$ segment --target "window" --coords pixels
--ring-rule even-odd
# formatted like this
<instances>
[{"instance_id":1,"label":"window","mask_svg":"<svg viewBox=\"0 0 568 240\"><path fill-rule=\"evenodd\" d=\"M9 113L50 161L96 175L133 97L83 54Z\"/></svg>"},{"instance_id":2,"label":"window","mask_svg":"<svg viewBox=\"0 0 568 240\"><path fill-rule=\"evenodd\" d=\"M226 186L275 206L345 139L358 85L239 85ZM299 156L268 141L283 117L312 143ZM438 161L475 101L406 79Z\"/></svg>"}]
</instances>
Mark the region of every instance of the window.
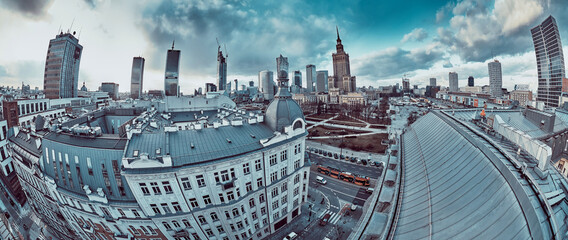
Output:
<instances>
[{"instance_id":1,"label":"window","mask_svg":"<svg viewBox=\"0 0 568 240\"><path fill-rule=\"evenodd\" d=\"M282 184L281 188L281 192L283 192L283 193L287 191L287 183L283 183L285 184Z\"/></svg>"},{"instance_id":2,"label":"window","mask_svg":"<svg viewBox=\"0 0 568 240\"><path fill-rule=\"evenodd\" d=\"M251 182L247 182L246 185L246 191L248 192L252 191L252 183Z\"/></svg>"},{"instance_id":3,"label":"window","mask_svg":"<svg viewBox=\"0 0 568 240\"><path fill-rule=\"evenodd\" d=\"M240 194L239 188L236 188L235 192L236 192L237 197L238 197L242 196Z\"/></svg>"},{"instance_id":4,"label":"window","mask_svg":"<svg viewBox=\"0 0 568 240\"><path fill-rule=\"evenodd\" d=\"M203 199L206 206L207 205L211 204L211 200L209 195L205 195L204 197L203 195Z\"/></svg>"},{"instance_id":5,"label":"window","mask_svg":"<svg viewBox=\"0 0 568 240\"><path fill-rule=\"evenodd\" d=\"M299 187L296 187L293 192L294 197L295 196L299 194Z\"/></svg>"},{"instance_id":6,"label":"window","mask_svg":"<svg viewBox=\"0 0 568 240\"><path fill-rule=\"evenodd\" d=\"M294 153L297 154L301 153L301 144L297 144L296 146L295 144L295 149Z\"/></svg>"},{"instance_id":7,"label":"window","mask_svg":"<svg viewBox=\"0 0 568 240\"><path fill-rule=\"evenodd\" d=\"M180 222L178 222L174 220L175 221L172 221L173 226L176 228L180 228L182 226L178 223Z\"/></svg>"},{"instance_id":8,"label":"window","mask_svg":"<svg viewBox=\"0 0 568 240\"><path fill-rule=\"evenodd\" d=\"M170 224L164 221L163 223L162 221L162 223L166 230L172 230L171 226L169 225Z\"/></svg>"},{"instance_id":9,"label":"window","mask_svg":"<svg viewBox=\"0 0 568 240\"><path fill-rule=\"evenodd\" d=\"M249 163L245 163L244 165L243 163L243 171L244 175L246 175L250 174L250 168Z\"/></svg>"},{"instance_id":10,"label":"window","mask_svg":"<svg viewBox=\"0 0 568 240\"><path fill-rule=\"evenodd\" d=\"M277 209L279 205L278 201L274 201L272 204L272 206L273 210Z\"/></svg>"},{"instance_id":11,"label":"window","mask_svg":"<svg viewBox=\"0 0 568 240\"><path fill-rule=\"evenodd\" d=\"M159 187L157 182L151 182L150 184L155 195L156 194L161 194L161 191Z\"/></svg>"},{"instance_id":12,"label":"window","mask_svg":"<svg viewBox=\"0 0 568 240\"><path fill-rule=\"evenodd\" d=\"M273 182L277 180L277 172L274 172L270 174L271 182Z\"/></svg>"},{"instance_id":13,"label":"window","mask_svg":"<svg viewBox=\"0 0 568 240\"><path fill-rule=\"evenodd\" d=\"M259 203L264 203L265 202L265 198L264 194L260 194L259 197Z\"/></svg>"},{"instance_id":14,"label":"window","mask_svg":"<svg viewBox=\"0 0 568 240\"><path fill-rule=\"evenodd\" d=\"M165 194L169 194L173 193L173 191L171 186L169 182L170 181L166 181L162 182L164 189L164 191L167 193Z\"/></svg>"},{"instance_id":15,"label":"window","mask_svg":"<svg viewBox=\"0 0 568 240\"><path fill-rule=\"evenodd\" d=\"M304 180L307 179L307 171L304 171L304 176L303 174L304 178L303 176Z\"/></svg>"},{"instance_id":16,"label":"window","mask_svg":"<svg viewBox=\"0 0 568 240\"><path fill-rule=\"evenodd\" d=\"M188 220L187 219L183 219L182 222L186 228L191 228L191 226Z\"/></svg>"},{"instance_id":17,"label":"window","mask_svg":"<svg viewBox=\"0 0 568 240\"><path fill-rule=\"evenodd\" d=\"M147 229L150 230L151 235L157 235L157 233L154 228L150 227L152 226L147 226Z\"/></svg>"},{"instance_id":18,"label":"window","mask_svg":"<svg viewBox=\"0 0 568 240\"><path fill-rule=\"evenodd\" d=\"M277 156L278 155L274 154L269 157L269 161L271 166L275 165L277 162Z\"/></svg>"},{"instance_id":19,"label":"window","mask_svg":"<svg viewBox=\"0 0 568 240\"><path fill-rule=\"evenodd\" d=\"M227 219L231 219L231 217L229 211L225 211L225 214Z\"/></svg>"},{"instance_id":20,"label":"window","mask_svg":"<svg viewBox=\"0 0 568 240\"><path fill-rule=\"evenodd\" d=\"M300 179L300 175L299 174L295 176L294 179L294 184L295 184L299 183Z\"/></svg>"},{"instance_id":21,"label":"window","mask_svg":"<svg viewBox=\"0 0 568 240\"><path fill-rule=\"evenodd\" d=\"M258 218L257 215L256 211L254 212L252 212L251 215L253 220L256 220Z\"/></svg>"},{"instance_id":22,"label":"window","mask_svg":"<svg viewBox=\"0 0 568 240\"><path fill-rule=\"evenodd\" d=\"M174 209L174 211L179 212L183 211L182 210L180 205L179 202L172 202L172 205Z\"/></svg>"},{"instance_id":23,"label":"window","mask_svg":"<svg viewBox=\"0 0 568 240\"><path fill-rule=\"evenodd\" d=\"M242 221L238 221L236 224L238 229L240 229L244 227Z\"/></svg>"},{"instance_id":24,"label":"window","mask_svg":"<svg viewBox=\"0 0 568 240\"><path fill-rule=\"evenodd\" d=\"M277 212L276 211L273 215L273 219L275 219L275 220L279 218L279 213Z\"/></svg>"},{"instance_id":25,"label":"window","mask_svg":"<svg viewBox=\"0 0 568 240\"><path fill-rule=\"evenodd\" d=\"M296 160L294 162L294 169L298 169L300 166L300 159Z\"/></svg>"},{"instance_id":26,"label":"window","mask_svg":"<svg viewBox=\"0 0 568 240\"><path fill-rule=\"evenodd\" d=\"M120 209L117 209L119 213L121 216L122 217L126 217L126 215L123 210L119 208Z\"/></svg>"},{"instance_id":27,"label":"window","mask_svg":"<svg viewBox=\"0 0 568 240\"><path fill-rule=\"evenodd\" d=\"M203 215L199 215L198 218L198 219L200 223L200 224L205 225L203 224L207 224L207 222L204 216Z\"/></svg>"},{"instance_id":28,"label":"window","mask_svg":"<svg viewBox=\"0 0 568 240\"><path fill-rule=\"evenodd\" d=\"M283 205L287 203L287 195L284 195L281 199L282 206Z\"/></svg>"},{"instance_id":29,"label":"window","mask_svg":"<svg viewBox=\"0 0 568 240\"><path fill-rule=\"evenodd\" d=\"M293 203L293 206L296 207L297 207L299 203L298 200L299 199L295 199Z\"/></svg>"},{"instance_id":30,"label":"window","mask_svg":"<svg viewBox=\"0 0 568 240\"><path fill-rule=\"evenodd\" d=\"M234 217L239 216L239 212L237 208L234 208L232 211L232 213Z\"/></svg>"},{"instance_id":31,"label":"window","mask_svg":"<svg viewBox=\"0 0 568 240\"><path fill-rule=\"evenodd\" d=\"M171 213L171 209L169 207L167 203L161 203L162 209L164 210L164 214L168 214Z\"/></svg>"},{"instance_id":32,"label":"window","mask_svg":"<svg viewBox=\"0 0 568 240\"><path fill-rule=\"evenodd\" d=\"M249 199L249 207L252 208L256 205L255 204L254 198L250 198L252 199Z\"/></svg>"},{"instance_id":33,"label":"window","mask_svg":"<svg viewBox=\"0 0 568 240\"><path fill-rule=\"evenodd\" d=\"M160 210L156 204L150 204L150 206L152 209L154 213L155 214L160 214Z\"/></svg>"},{"instance_id":34,"label":"window","mask_svg":"<svg viewBox=\"0 0 568 240\"><path fill-rule=\"evenodd\" d=\"M256 161L255 159L255 167L256 171L258 171L262 170L261 159L257 159Z\"/></svg>"},{"instance_id":35,"label":"window","mask_svg":"<svg viewBox=\"0 0 568 240\"><path fill-rule=\"evenodd\" d=\"M223 193L219 193L219 199L221 203L224 203L225 202Z\"/></svg>"},{"instance_id":36,"label":"window","mask_svg":"<svg viewBox=\"0 0 568 240\"><path fill-rule=\"evenodd\" d=\"M258 178L257 181L257 187L259 188L263 186L263 182L262 178Z\"/></svg>"},{"instance_id":37,"label":"window","mask_svg":"<svg viewBox=\"0 0 568 240\"><path fill-rule=\"evenodd\" d=\"M197 175L196 178L198 186L201 188L201 187L205 187L206 186L205 181L203 175Z\"/></svg>"},{"instance_id":38,"label":"window","mask_svg":"<svg viewBox=\"0 0 568 240\"><path fill-rule=\"evenodd\" d=\"M234 224L230 224L230 227L233 232L236 231Z\"/></svg>"},{"instance_id":39,"label":"window","mask_svg":"<svg viewBox=\"0 0 568 240\"><path fill-rule=\"evenodd\" d=\"M288 159L287 154L287 152L289 151L285 150L281 152L280 155L280 160L282 161L286 161Z\"/></svg>"},{"instance_id":40,"label":"window","mask_svg":"<svg viewBox=\"0 0 568 240\"><path fill-rule=\"evenodd\" d=\"M284 178L287 174L287 167L285 167L281 169L281 177Z\"/></svg>"},{"instance_id":41,"label":"window","mask_svg":"<svg viewBox=\"0 0 568 240\"><path fill-rule=\"evenodd\" d=\"M268 221L265 217L262 221L262 222L264 225L268 224ZM269 230L271 229L267 228L265 230L266 233L270 231Z\"/></svg>"},{"instance_id":42,"label":"window","mask_svg":"<svg viewBox=\"0 0 568 240\"><path fill-rule=\"evenodd\" d=\"M266 207L262 207L261 210L261 215L265 215L266 213Z\"/></svg>"},{"instance_id":43,"label":"window","mask_svg":"<svg viewBox=\"0 0 568 240\"><path fill-rule=\"evenodd\" d=\"M210 215L212 220L214 221L218 221L219 220L218 216L215 212L211 212L211 214Z\"/></svg>"},{"instance_id":44,"label":"window","mask_svg":"<svg viewBox=\"0 0 568 240\"><path fill-rule=\"evenodd\" d=\"M137 210L135 209L131 209L131 211L136 218L140 217L140 216Z\"/></svg>"},{"instance_id":45,"label":"window","mask_svg":"<svg viewBox=\"0 0 568 240\"><path fill-rule=\"evenodd\" d=\"M271 190L271 194L272 198L276 197L278 194L278 188L276 187Z\"/></svg>"},{"instance_id":46,"label":"window","mask_svg":"<svg viewBox=\"0 0 568 240\"><path fill-rule=\"evenodd\" d=\"M183 178L181 178L183 188L185 189L183 190L189 190L193 189L191 187L190 181L189 183L189 178L187 177Z\"/></svg>"},{"instance_id":47,"label":"window","mask_svg":"<svg viewBox=\"0 0 568 240\"><path fill-rule=\"evenodd\" d=\"M217 230L220 234L225 232L223 227L221 226L217 226Z\"/></svg>"},{"instance_id":48,"label":"window","mask_svg":"<svg viewBox=\"0 0 568 240\"><path fill-rule=\"evenodd\" d=\"M150 193L148 187L147 188L146 183L139 183L141 190L142 191L144 195L149 195Z\"/></svg>"},{"instance_id":49,"label":"window","mask_svg":"<svg viewBox=\"0 0 568 240\"><path fill-rule=\"evenodd\" d=\"M190 205L194 208L199 207L199 205L196 199L197 198L191 198L189 199Z\"/></svg>"},{"instance_id":50,"label":"window","mask_svg":"<svg viewBox=\"0 0 568 240\"><path fill-rule=\"evenodd\" d=\"M207 229L205 230L206 234L210 237L213 237L214 235L213 231L211 229Z\"/></svg>"},{"instance_id":51,"label":"window","mask_svg":"<svg viewBox=\"0 0 568 240\"><path fill-rule=\"evenodd\" d=\"M227 194L227 200L230 201L234 200L235 199L233 191L228 191Z\"/></svg>"}]
</instances>

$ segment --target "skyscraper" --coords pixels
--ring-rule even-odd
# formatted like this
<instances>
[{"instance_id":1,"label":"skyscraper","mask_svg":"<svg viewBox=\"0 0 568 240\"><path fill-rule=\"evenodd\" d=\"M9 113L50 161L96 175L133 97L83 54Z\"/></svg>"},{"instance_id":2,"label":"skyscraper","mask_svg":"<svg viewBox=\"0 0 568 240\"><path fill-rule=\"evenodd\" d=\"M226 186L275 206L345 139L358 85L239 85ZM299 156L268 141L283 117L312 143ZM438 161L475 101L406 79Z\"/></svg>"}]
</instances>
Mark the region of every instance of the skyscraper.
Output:
<instances>
[{"instance_id":1,"label":"skyscraper","mask_svg":"<svg viewBox=\"0 0 568 240\"><path fill-rule=\"evenodd\" d=\"M537 63L538 75L538 82L537 101L543 101L547 107L558 107L559 99L563 85L563 79L565 76L565 68L561 40L556 20L551 15L540 24L531 29L531 30Z\"/></svg>"},{"instance_id":2,"label":"skyscraper","mask_svg":"<svg viewBox=\"0 0 568 240\"><path fill-rule=\"evenodd\" d=\"M316 67L315 65L310 64L306 66L306 86L307 92L313 92L313 86L314 80L315 82L317 78Z\"/></svg>"},{"instance_id":3,"label":"skyscraper","mask_svg":"<svg viewBox=\"0 0 568 240\"><path fill-rule=\"evenodd\" d=\"M293 85L295 85L301 87L302 85L302 76L301 71L297 70L295 71L294 72L294 81Z\"/></svg>"},{"instance_id":4,"label":"skyscraper","mask_svg":"<svg viewBox=\"0 0 568 240\"><path fill-rule=\"evenodd\" d=\"M405 93L410 91L410 86L409 79L407 78L402 78L403 93L404 91Z\"/></svg>"},{"instance_id":5,"label":"skyscraper","mask_svg":"<svg viewBox=\"0 0 568 240\"><path fill-rule=\"evenodd\" d=\"M469 87L473 87L474 85L474 78L473 76L469 76L468 79L468 85Z\"/></svg>"},{"instance_id":6,"label":"skyscraper","mask_svg":"<svg viewBox=\"0 0 568 240\"><path fill-rule=\"evenodd\" d=\"M328 90L328 71L326 70L322 70L315 72L317 73L316 90L318 92L327 92Z\"/></svg>"},{"instance_id":7,"label":"skyscraper","mask_svg":"<svg viewBox=\"0 0 568 240\"><path fill-rule=\"evenodd\" d=\"M264 70L266 71L260 71L259 74L259 91L262 93L265 100L272 100L274 96L273 77L273 72L268 70Z\"/></svg>"},{"instance_id":8,"label":"skyscraper","mask_svg":"<svg viewBox=\"0 0 568 240\"><path fill-rule=\"evenodd\" d=\"M453 92L457 92L459 90L458 81L458 74L455 72L450 72L449 75L449 91Z\"/></svg>"},{"instance_id":9,"label":"skyscraper","mask_svg":"<svg viewBox=\"0 0 568 240\"><path fill-rule=\"evenodd\" d=\"M166 65L165 78L164 84L165 96L179 96L179 70L180 50L174 50L174 43L172 43L172 49L168 50L167 53Z\"/></svg>"},{"instance_id":10,"label":"skyscraper","mask_svg":"<svg viewBox=\"0 0 568 240\"><path fill-rule=\"evenodd\" d=\"M350 67L349 54L345 53L339 34L338 29L336 26L337 36L336 53L332 53L334 74L333 78L334 86L345 92L352 92L356 90L356 80L355 76L351 76L350 71Z\"/></svg>"},{"instance_id":11,"label":"skyscraper","mask_svg":"<svg viewBox=\"0 0 568 240\"><path fill-rule=\"evenodd\" d=\"M100 91L105 92L107 92L109 96L110 97L114 100L118 100L119 98L119 84L111 82L104 82L101 84Z\"/></svg>"},{"instance_id":12,"label":"skyscraper","mask_svg":"<svg viewBox=\"0 0 568 240\"><path fill-rule=\"evenodd\" d=\"M218 91L225 90L225 89L227 82L227 68L226 57L225 57L220 49L220 45L218 48L217 64L218 62L217 69L217 81Z\"/></svg>"},{"instance_id":13,"label":"skyscraper","mask_svg":"<svg viewBox=\"0 0 568 240\"><path fill-rule=\"evenodd\" d=\"M134 99L139 99L143 92L143 78L145 59L141 57L134 57L133 60L131 78L131 98Z\"/></svg>"},{"instance_id":14,"label":"skyscraper","mask_svg":"<svg viewBox=\"0 0 568 240\"><path fill-rule=\"evenodd\" d=\"M490 84L490 93L492 97L497 97L495 98L501 97L503 96L502 87L502 74L501 65L499 61L497 60L492 61L494 62L489 62L488 65L488 69Z\"/></svg>"},{"instance_id":15,"label":"skyscraper","mask_svg":"<svg viewBox=\"0 0 568 240\"><path fill-rule=\"evenodd\" d=\"M44 93L46 98L52 99L77 97L79 71L80 61L83 47L78 42L79 40L74 36L76 32L70 33L64 33L62 32L54 38L50 40L46 60L44 78Z\"/></svg>"},{"instance_id":16,"label":"skyscraper","mask_svg":"<svg viewBox=\"0 0 568 240\"><path fill-rule=\"evenodd\" d=\"M434 86L432 87L436 86L436 78L430 78L430 86Z\"/></svg>"}]
</instances>

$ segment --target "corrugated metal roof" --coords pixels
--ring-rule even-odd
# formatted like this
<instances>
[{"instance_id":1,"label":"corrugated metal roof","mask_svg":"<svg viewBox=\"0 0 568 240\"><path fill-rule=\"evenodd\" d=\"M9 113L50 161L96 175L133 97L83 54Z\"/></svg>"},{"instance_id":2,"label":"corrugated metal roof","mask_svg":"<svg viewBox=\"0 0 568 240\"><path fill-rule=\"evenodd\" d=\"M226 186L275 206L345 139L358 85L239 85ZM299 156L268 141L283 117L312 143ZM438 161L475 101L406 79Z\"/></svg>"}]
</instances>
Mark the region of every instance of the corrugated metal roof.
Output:
<instances>
[{"instance_id":1,"label":"corrugated metal roof","mask_svg":"<svg viewBox=\"0 0 568 240\"><path fill-rule=\"evenodd\" d=\"M263 148L259 140L273 136L274 132L269 127L264 124L254 124L250 125L245 123L241 126L222 126L218 128L206 128L198 130L185 130L167 133L162 131L155 133L146 133L132 136L126 153L126 157L133 157L133 153L136 149L140 153L148 153L150 158L156 158L156 149L160 148L162 156L169 151L174 166L180 166L188 164L192 164L241 154ZM169 147L166 146L166 142L169 142ZM192 149L191 145L195 146Z\"/></svg>"},{"instance_id":2,"label":"corrugated metal roof","mask_svg":"<svg viewBox=\"0 0 568 240\"><path fill-rule=\"evenodd\" d=\"M524 216L523 211L512 189L505 179L482 151L474 146L470 142L437 116L433 114L427 114L419 119L404 135L403 141L404 147L403 155L405 163L405 176L403 197L395 236L400 239L417 239L430 237L434 239L526 239L531 238L527 221Z\"/></svg>"},{"instance_id":3,"label":"corrugated metal roof","mask_svg":"<svg viewBox=\"0 0 568 240\"><path fill-rule=\"evenodd\" d=\"M49 132L49 133L45 135L44 139L52 140L53 141L70 145L82 147L96 148L105 149L124 149L127 143L127 139L118 137L118 135L103 135L103 137L88 137L76 136L68 134L62 133Z\"/></svg>"}]
</instances>

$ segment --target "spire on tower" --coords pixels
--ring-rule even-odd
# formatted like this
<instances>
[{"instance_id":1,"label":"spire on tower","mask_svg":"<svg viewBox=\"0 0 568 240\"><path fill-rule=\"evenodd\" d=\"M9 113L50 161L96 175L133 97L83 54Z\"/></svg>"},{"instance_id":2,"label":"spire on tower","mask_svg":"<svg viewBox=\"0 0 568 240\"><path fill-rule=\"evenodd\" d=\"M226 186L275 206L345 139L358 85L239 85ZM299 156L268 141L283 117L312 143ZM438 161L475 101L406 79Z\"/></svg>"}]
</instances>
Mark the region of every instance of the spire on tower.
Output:
<instances>
[{"instance_id":1,"label":"spire on tower","mask_svg":"<svg viewBox=\"0 0 568 240\"><path fill-rule=\"evenodd\" d=\"M175 40L175 38L172 43L172 50L174 50Z\"/></svg>"},{"instance_id":2,"label":"spire on tower","mask_svg":"<svg viewBox=\"0 0 568 240\"><path fill-rule=\"evenodd\" d=\"M337 36L337 40L340 41L339 31L338 30L338 26L336 25Z\"/></svg>"}]
</instances>

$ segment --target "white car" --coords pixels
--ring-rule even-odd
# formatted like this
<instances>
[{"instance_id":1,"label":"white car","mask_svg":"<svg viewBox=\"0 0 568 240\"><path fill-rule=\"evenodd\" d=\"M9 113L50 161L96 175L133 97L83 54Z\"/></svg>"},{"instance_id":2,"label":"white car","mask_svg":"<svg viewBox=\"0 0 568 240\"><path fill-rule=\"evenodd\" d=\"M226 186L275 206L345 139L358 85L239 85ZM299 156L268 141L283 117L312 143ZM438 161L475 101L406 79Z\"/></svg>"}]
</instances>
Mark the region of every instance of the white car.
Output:
<instances>
[{"instance_id":1,"label":"white car","mask_svg":"<svg viewBox=\"0 0 568 240\"><path fill-rule=\"evenodd\" d=\"M320 183L321 184L325 185L327 182L323 177L319 176L316 177L316 182Z\"/></svg>"},{"instance_id":2,"label":"white car","mask_svg":"<svg viewBox=\"0 0 568 240\"><path fill-rule=\"evenodd\" d=\"M283 240L291 240L297 238L298 235L294 232L289 233L285 238L284 236Z\"/></svg>"}]
</instances>

